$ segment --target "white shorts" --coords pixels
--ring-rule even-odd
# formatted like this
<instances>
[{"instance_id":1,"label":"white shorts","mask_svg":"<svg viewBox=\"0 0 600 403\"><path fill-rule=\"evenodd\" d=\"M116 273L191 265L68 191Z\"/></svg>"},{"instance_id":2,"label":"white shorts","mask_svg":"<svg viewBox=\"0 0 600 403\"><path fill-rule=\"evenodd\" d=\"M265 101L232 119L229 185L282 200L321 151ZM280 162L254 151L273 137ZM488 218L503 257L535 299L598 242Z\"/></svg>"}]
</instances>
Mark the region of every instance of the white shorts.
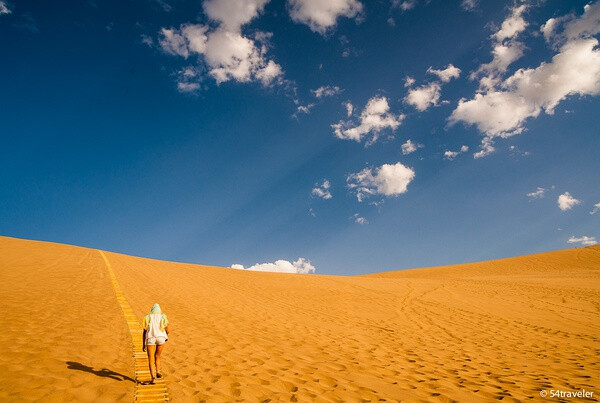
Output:
<instances>
[{"instance_id":1,"label":"white shorts","mask_svg":"<svg viewBox=\"0 0 600 403\"><path fill-rule=\"evenodd\" d=\"M147 346L159 345L163 345L168 339L167 339L164 337L149 337L151 338L147 338L146 343Z\"/></svg>"}]
</instances>

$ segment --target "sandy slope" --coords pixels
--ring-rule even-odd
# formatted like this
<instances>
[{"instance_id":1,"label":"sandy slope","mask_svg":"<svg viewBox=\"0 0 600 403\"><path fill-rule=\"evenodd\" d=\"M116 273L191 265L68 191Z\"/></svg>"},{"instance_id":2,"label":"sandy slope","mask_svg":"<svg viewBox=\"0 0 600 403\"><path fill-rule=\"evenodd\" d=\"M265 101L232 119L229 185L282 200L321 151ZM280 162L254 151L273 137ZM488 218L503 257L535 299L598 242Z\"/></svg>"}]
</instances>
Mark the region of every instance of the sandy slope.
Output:
<instances>
[{"instance_id":1,"label":"sandy slope","mask_svg":"<svg viewBox=\"0 0 600 403\"><path fill-rule=\"evenodd\" d=\"M69 400L110 402L120 399L132 399L134 384L131 379L132 358L129 334L102 261L97 251L63 245L19 240L0 237L0 300L3 344L0 356L0 401L19 401L40 400L48 402L60 402Z\"/></svg>"},{"instance_id":2,"label":"sandy slope","mask_svg":"<svg viewBox=\"0 0 600 403\"><path fill-rule=\"evenodd\" d=\"M600 392L600 246L474 264L395 272L359 277L344 277L247 272L230 269L178 264L106 253L122 289L139 319L146 313L154 302L159 302L170 319L172 335L166 349L163 366L172 401L313 401L479 400L501 398L505 401L539 399L539 389L584 389ZM0 283L10 344L0 358L0 400L76 397L133 400L133 384L119 376L105 377L66 366L67 360L98 369L104 368L129 377L134 376L129 335L97 251L0 237ZM62 328L69 328L68 338L55 332L57 316Z\"/></svg>"}]
</instances>

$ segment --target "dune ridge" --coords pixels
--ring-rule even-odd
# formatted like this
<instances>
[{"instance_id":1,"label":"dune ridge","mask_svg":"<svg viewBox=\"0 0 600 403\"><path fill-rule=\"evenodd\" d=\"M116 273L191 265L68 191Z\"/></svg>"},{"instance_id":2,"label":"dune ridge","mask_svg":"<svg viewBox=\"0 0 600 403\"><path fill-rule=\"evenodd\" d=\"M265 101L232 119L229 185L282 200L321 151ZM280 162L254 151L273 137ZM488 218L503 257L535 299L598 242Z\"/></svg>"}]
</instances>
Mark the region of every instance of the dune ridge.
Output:
<instances>
[{"instance_id":1,"label":"dune ridge","mask_svg":"<svg viewBox=\"0 0 600 403\"><path fill-rule=\"evenodd\" d=\"M521 401L539 397L540 389L590 390L600 394L598 358L600 354L600 246L595 246L472 264L389 272L353 277L250 272L214 267L160 261L105 252L123 293L139 321L157 301L169 317L172 334L162 363L166 382L172 401L462 401L485 400ZM0 356L0 400L5 401L132 401L134 396L134 365L130 335L101 256L96 250L64 245L0 237L0 278L8 340L7 351Z\"/></svg>"}]
</instances>

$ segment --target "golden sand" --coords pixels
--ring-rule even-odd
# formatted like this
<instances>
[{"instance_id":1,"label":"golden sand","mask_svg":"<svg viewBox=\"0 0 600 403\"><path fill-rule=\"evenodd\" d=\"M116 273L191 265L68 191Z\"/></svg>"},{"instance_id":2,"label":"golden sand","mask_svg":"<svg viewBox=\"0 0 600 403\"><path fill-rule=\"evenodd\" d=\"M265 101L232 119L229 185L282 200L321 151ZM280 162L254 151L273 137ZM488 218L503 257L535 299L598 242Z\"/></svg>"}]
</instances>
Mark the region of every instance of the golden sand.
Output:
<instances>
[{"instance_id":1,"label":"golden sand","mask_svg":"<svg viewBox=\"0 0 600 403\"><path fill-rule=\"evenodd\" d=\"M351 277L251 272L214 267L165 262L105 252L124 297L139 321L157 301L169 317L171 336L162 361L168 392L173 402L289 401L480 401L501 399L507 401L539 400L539 390L593 391L596 399L600 393L600 245L488 262ZM77 247L0 237L0 281L5 347L0 355L0 401L133 401L136 393L132 337L100 251Z\"/></svg>"}]
</instances>

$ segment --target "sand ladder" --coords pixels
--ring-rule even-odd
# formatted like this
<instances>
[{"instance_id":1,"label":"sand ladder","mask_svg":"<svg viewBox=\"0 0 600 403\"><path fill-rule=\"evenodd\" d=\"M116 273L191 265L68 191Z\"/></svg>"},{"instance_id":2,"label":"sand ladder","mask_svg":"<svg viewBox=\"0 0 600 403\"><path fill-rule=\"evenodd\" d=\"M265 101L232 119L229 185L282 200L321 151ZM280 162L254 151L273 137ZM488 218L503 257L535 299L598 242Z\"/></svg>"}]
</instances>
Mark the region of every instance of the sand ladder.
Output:
<instances>
[{"instance_id":1,"label":"sand ladder","mask_svg":"<svg viewBox=\"0 0 600 403\"><path fill-rule=\"evenodd\" d=\"M148 383L151 379L148 365L147 354L142 351L142 329L131 307L127 301L118 283L109 261L103 251L98 250L105 262L117 299L125 317L131 335L133 346L133 354L135 362L134 366L136 383L135 392L135 402L168 402L169 398L164 378L154 380L156 383L152 385Z\"/></svg>"}]
</instances>

